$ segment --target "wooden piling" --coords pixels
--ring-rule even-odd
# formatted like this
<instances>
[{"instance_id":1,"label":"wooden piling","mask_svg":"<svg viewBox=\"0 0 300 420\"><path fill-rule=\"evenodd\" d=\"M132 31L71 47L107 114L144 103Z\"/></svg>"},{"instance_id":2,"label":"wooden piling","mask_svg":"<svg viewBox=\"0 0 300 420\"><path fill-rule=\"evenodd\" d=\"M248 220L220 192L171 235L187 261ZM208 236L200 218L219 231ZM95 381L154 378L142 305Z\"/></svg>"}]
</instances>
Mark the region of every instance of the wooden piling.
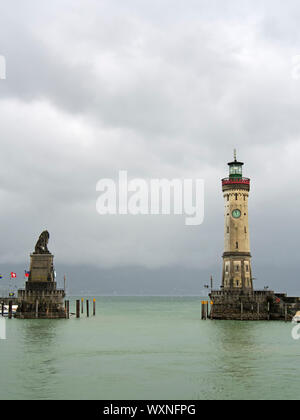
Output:
<instances>
[{"instance_id":1,"label":"wooden piling","mask_svg":"<svg viewBox=\"0 0 300 420\"><path fill-rule=\"evenodd\" d=\"M38 318L38 311L39 303L37 299L36 301L36 306L35 313L35 317Z\"/></svg>"},{"instance_id":2,"label":"wooden piling","mask_svg":"<svg viewBox=\"0 0 300 420\"><path fill-rule=\"evenodd\" d=\"M65 305L66 319L69 319L69 300L67 300L66 302L65 300Z\"/></svg>"},{"instance_id":3,"label":"wooden piling","mask_svg":"<svg viewBox=\"0 0 300 420\"><path fill-rule=\"evenodd\" d=\"M206 301L202 301L201 304L201 318L202 320L206 320L208 315L208 302Z\"/></svg>"},{"instance_id":4,"label":"wooden piling","mask_svg":"<svg viewBox=\"0 0 300 420\"><path fill-rule=\"evenodd\" d=\"M243 320L243 302L241 302L241 320Z\"/></svg>"},{"instance_id":5,"label":"wooden piling","mask_svg":"<svg viewBox=\"0 0 300 420\"><path fill-rule=\"evenodd\" d=\"M2 310L1 308L2 314L2 318L4 315L4 302L2 302Z\"/></svg>"},{"instance_id":6,"label":"wooden piling","mask_svg":"<svg viewBox=\"0 0 300 420\"><path fill-rule=\"evenodd\" d=\"M83 315L84 311L84 300L85 299L81 298L81 312Z\"/></svg>"},{"instance_id":7,"label":"wooden piling","mask_svg":"<svg viewBox=\"0 0 300 420\"><path fill-rule=\"evenodd\" d=\"M259 301L257 304L257 308L258 320L260 317L260 312Z\"/></svg>"},{"instance_id":8,"label":"wooden piling","mask_svg":"<svg viewBox=\"0 0 300 420\"><path fill-rule=\"evenodd\" d=\"M86 316L89 317L89 300L86 300Z\"/></svg>"},{"instance_id":9,"label":"wooden piling","mask_svg":"<svg viewBox=\"0 0 300 420\"><path fill-rule=\"evenodd\" d=\"M76 318L80 318L80 300L76 300Z\"/></svg>"},{"instance_id":10,"label":"wooden piling","mask_svg":"<svg viewBox=\"0 0 300 420\"><path fill-rule=\"evenodd\" d=\"M8 318L11 319L12 317L12 302L10 299L9 304Z\"/></svg>"},{"instance_id":11,"label":"wooden piling","mask_svg":"<svg viewBox=\"0 0 300 420\"><path fill-rule=\"evenodd\" d=\"M93 302L93 316L97 315L96 314L96 300L94 297Z\"/></svg>"},{"instance_id":12,"label":"wooden piling","mask_svg":"<svg viewBox=\"0 0 300 420\"><path fill-rule=\"evenodd\" d=\"M287 322L287 304L285 304L285 322Z\"/></svg>"}]
</instances>

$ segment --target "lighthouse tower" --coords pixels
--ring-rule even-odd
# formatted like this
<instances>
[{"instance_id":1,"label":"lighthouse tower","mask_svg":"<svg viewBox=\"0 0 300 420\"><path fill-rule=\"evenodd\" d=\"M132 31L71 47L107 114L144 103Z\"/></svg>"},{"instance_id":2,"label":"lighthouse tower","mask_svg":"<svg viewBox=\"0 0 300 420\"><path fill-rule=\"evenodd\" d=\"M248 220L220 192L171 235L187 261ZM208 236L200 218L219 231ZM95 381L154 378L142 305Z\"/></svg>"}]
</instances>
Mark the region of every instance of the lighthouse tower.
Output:
<instances>
[{"instance_id":1,"label":"lighthouse tower","mask_svg":"<svg viewBox=\"0 0 300 420\"><path fill-rule=\"evenodd\" d=\"M248 220L248 202L250 187L250 179L242 176L243 163L238 161L234 151L234 160L228 163L229 167L229 177L222 179L222 188L224 199L224 239L225 247L223 255L223 267L222 284L220 290L211 290L209 296L211 300L210 311L210 319L223 320L292 320L296 311L300 309L300 297L289 297L284 293L276 293L268 288L257 290L253 290ZM207 304L203 307L207 310Z\"/></svg>"},{"instance_id":2,"label":"lighthouse tower","mask_svg":"<svg viewBox=\"0 0 300 420\"><path fill-rule=\"evenodd\" d=\"M233 291L236 290L253 291L249 234L248 217L248 202L250 187L250 179L242 176L242 171L243 163L236 160L236 151L234 151L234 160L228 163L229 167L229 177L222 179L222 188L224 199L224 242L223 265L222 286L223 290Z\"/></svg>"}]
</instances>

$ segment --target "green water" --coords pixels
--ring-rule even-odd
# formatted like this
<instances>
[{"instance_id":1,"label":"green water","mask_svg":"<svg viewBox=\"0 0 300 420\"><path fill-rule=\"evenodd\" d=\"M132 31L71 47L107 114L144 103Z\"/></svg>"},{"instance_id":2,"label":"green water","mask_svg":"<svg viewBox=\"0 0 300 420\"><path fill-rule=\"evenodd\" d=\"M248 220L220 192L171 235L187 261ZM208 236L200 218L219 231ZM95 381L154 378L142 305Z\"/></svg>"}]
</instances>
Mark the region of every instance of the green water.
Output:
<instances>
[{"instance_id":1,"label":"green water","mask_svg":"<svg viewBox=\"0 0 300 420\"><path fill-rule=\"evenodd\" d=\"M292 323L276 322L200 321L200 298L140 297L98 297L97 302L97 317L63 320L7 320L7 340L0 340L1 369L0 374L0 399L222 399L287 399L300 397L300 342L291 338ZM73 300L70 309L76 309Z\"/></svg>"}]
</instances>

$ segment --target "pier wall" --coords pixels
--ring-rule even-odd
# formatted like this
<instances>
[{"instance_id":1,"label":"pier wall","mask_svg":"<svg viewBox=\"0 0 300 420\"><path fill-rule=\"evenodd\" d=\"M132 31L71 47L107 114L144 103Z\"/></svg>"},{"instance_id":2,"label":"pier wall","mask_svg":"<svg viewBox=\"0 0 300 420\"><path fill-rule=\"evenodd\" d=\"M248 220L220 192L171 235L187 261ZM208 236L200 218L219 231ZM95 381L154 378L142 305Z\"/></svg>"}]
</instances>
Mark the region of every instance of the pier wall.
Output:
<instances>
[{"instance_id":1,"label":"pier wall","mask_svg":"<svg viewBox=\"0 0 300 420\"><path fill-rule=\"evenodd\" d=\"M240 291L236 290L232 291L227 291L219 290L210 292L210 299L212 300L210 319L229 320L291 320L297 311L300 310L300 298L296 297L288 297L284 294L278 294L268 290L260 291Z\"/></svg>"}]
</instances>

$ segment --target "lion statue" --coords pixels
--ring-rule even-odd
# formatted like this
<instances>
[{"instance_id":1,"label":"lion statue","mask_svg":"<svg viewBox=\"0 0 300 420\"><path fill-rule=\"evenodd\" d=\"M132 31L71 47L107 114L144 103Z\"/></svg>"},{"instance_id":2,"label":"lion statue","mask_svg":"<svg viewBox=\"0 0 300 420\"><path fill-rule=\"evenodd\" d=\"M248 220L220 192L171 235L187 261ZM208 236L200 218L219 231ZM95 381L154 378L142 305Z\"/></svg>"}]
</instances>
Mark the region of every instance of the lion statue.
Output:
<instances>
[{"instance_id":1,"label":"lion statue","mask_svg":"<svg viewBox=\"0 0 300 420\"><path fill-rule=\"evenodd\" d=\"M35 253L38 254L43 254L50 253L47 246L48 244L49 238L50 236L48 231L46 230L41 233L37 242L35 246Z\"/></svg>"}]
</instances>

